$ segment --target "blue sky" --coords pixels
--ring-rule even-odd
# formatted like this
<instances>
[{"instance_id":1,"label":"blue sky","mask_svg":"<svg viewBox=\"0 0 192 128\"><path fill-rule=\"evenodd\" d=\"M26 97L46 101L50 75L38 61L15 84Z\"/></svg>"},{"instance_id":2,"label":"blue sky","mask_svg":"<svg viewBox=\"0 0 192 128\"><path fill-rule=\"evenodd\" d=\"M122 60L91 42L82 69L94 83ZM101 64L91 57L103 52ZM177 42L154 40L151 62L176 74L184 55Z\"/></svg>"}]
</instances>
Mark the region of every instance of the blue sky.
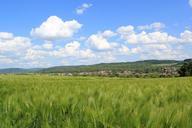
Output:
<instances>
[{"instance_id":1,"label":"blue sky","mask_svg":"<svg viewBox=\"0 0 192 128\"><path fill-rule=\"evenodd\" d=\"M15 67L23 67L27 68L36 67L46 67L60 65L68 65L93 64L103 62L108 62L131 61L147 59L175 59L179 60L192 57L192 1L188 0L120 0L116 1L108 0L52 0L0 0L0 16L2 17L0 21L0 68Z\"/></svg>"}]
</instances>

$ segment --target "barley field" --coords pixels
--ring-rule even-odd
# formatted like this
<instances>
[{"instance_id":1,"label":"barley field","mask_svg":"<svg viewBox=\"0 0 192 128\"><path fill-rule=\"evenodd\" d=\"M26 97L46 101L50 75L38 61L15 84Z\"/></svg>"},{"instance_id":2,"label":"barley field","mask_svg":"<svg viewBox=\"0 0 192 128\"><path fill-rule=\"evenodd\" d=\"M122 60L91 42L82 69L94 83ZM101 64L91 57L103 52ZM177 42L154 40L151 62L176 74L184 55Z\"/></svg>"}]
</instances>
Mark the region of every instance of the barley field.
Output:
<instances>
[{"instance_id":1,"label":"barley field","mask_svg":"<svg viewBox=\"0 0 192 128\"><path fill-rule=\"evenodd\" d=\"M91 77L68 77L28 75L0 75L0 128L192 128L192 78L158 78L148 79L134 78L130 79L126 78L113 78Z\"/></svg>"}]
</instances>

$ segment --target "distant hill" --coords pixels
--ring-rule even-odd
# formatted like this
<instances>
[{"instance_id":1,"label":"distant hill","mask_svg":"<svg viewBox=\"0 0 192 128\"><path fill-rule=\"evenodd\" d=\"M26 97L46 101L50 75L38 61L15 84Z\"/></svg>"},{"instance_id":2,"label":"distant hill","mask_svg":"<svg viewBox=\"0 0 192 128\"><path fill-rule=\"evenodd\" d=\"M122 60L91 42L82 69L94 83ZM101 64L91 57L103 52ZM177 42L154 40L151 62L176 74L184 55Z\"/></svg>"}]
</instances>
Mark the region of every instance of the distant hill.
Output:
<instances>
[{"instance_id":1,"label":"distant hill","mask_svg":"<svg viewBox=\"0 0 192 128\"><path fill-rule=\"evenodd\" d=\"M13 73L17 74L22 73L73 73L90 72L109 71L110 71L114 73L117 72L129 71L139 73L152 73L157 72L157 73L161 72L162 68L165 67L173 67L178 69L184 62L185 61L167 60L145 60L143 61L129 62L111 63L104 63L92 65L88 65L72 66L61 66L46 68L36 68L28 69L18 68L14 68L0 69L0 73Z\"/></svg>"},{"instance_id":2,"label":"distant hill","mask_svg":"<svg viewBox=\"0 0 192 128\"><path fill-rule=\"evenodd\" d=\"M16 73L14 74L19 73L31 73L36 72L42 70L42 68L34 68L30 69L16 68L8 68L6 69L0 69L0 73L2 74L11 73Z\"/></svg>"},{"instance_id":3,"label":"distant hill","mask_svg":"<svg viewBox=\"0 0 192 128\"><path fill-rule=\"evenodd\" d=\"M126 70L140 72L152 72L161 70L162 67L173 66L177 68L181 66L183 62L184 61L168 60L145 60L143 61L130 62L112 63L104 63L92 65L88 65L74 66L60 66L48 68L44 69L39 72L44 73L64 73L85 72L92 72L96 71L109 70L114 72L118 71L122 71Z\"/></svg>"}]
</instances>

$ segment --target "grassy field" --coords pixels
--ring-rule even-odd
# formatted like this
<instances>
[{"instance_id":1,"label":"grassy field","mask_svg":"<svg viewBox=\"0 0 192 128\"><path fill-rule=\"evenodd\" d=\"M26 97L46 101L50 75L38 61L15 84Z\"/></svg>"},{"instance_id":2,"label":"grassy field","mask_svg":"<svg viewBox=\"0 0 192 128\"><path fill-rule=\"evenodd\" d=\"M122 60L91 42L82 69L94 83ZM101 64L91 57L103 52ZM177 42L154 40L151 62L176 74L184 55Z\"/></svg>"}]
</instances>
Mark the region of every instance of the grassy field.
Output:
<instances>
[{"instance_id":1,"label":"grassy field","mask_svg":"<svg viewBox=\"0 0 192 128\"><path fill-rule=\"evenodd\" d=\"M192 78L180 78L158 79L137 79L115 78L83 77L64 77L44 76L0 75L0 128L192 128Z\"/></svg>"}]
</instances>

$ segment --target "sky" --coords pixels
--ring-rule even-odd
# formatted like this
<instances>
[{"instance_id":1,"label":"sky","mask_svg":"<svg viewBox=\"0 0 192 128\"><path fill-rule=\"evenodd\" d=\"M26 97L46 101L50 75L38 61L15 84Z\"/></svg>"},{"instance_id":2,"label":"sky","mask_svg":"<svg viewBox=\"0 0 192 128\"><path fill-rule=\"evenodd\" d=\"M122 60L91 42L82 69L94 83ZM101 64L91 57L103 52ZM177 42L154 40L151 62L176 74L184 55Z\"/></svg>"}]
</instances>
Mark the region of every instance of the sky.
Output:
<instances>
[{"instance_id":1,"label":"sky","mask_svg":"<svg viewBox=\"0 0 192 128\"><path fill-rule=\"evenodd\" d=\"M47 67L65 65L86 65L100 63L123 62L152 59L166 59L183 60L188 58L192 58L192 0L75 0L26 0L0 0L0 68L28 68Z\"/></svg>"}]
</instances>

